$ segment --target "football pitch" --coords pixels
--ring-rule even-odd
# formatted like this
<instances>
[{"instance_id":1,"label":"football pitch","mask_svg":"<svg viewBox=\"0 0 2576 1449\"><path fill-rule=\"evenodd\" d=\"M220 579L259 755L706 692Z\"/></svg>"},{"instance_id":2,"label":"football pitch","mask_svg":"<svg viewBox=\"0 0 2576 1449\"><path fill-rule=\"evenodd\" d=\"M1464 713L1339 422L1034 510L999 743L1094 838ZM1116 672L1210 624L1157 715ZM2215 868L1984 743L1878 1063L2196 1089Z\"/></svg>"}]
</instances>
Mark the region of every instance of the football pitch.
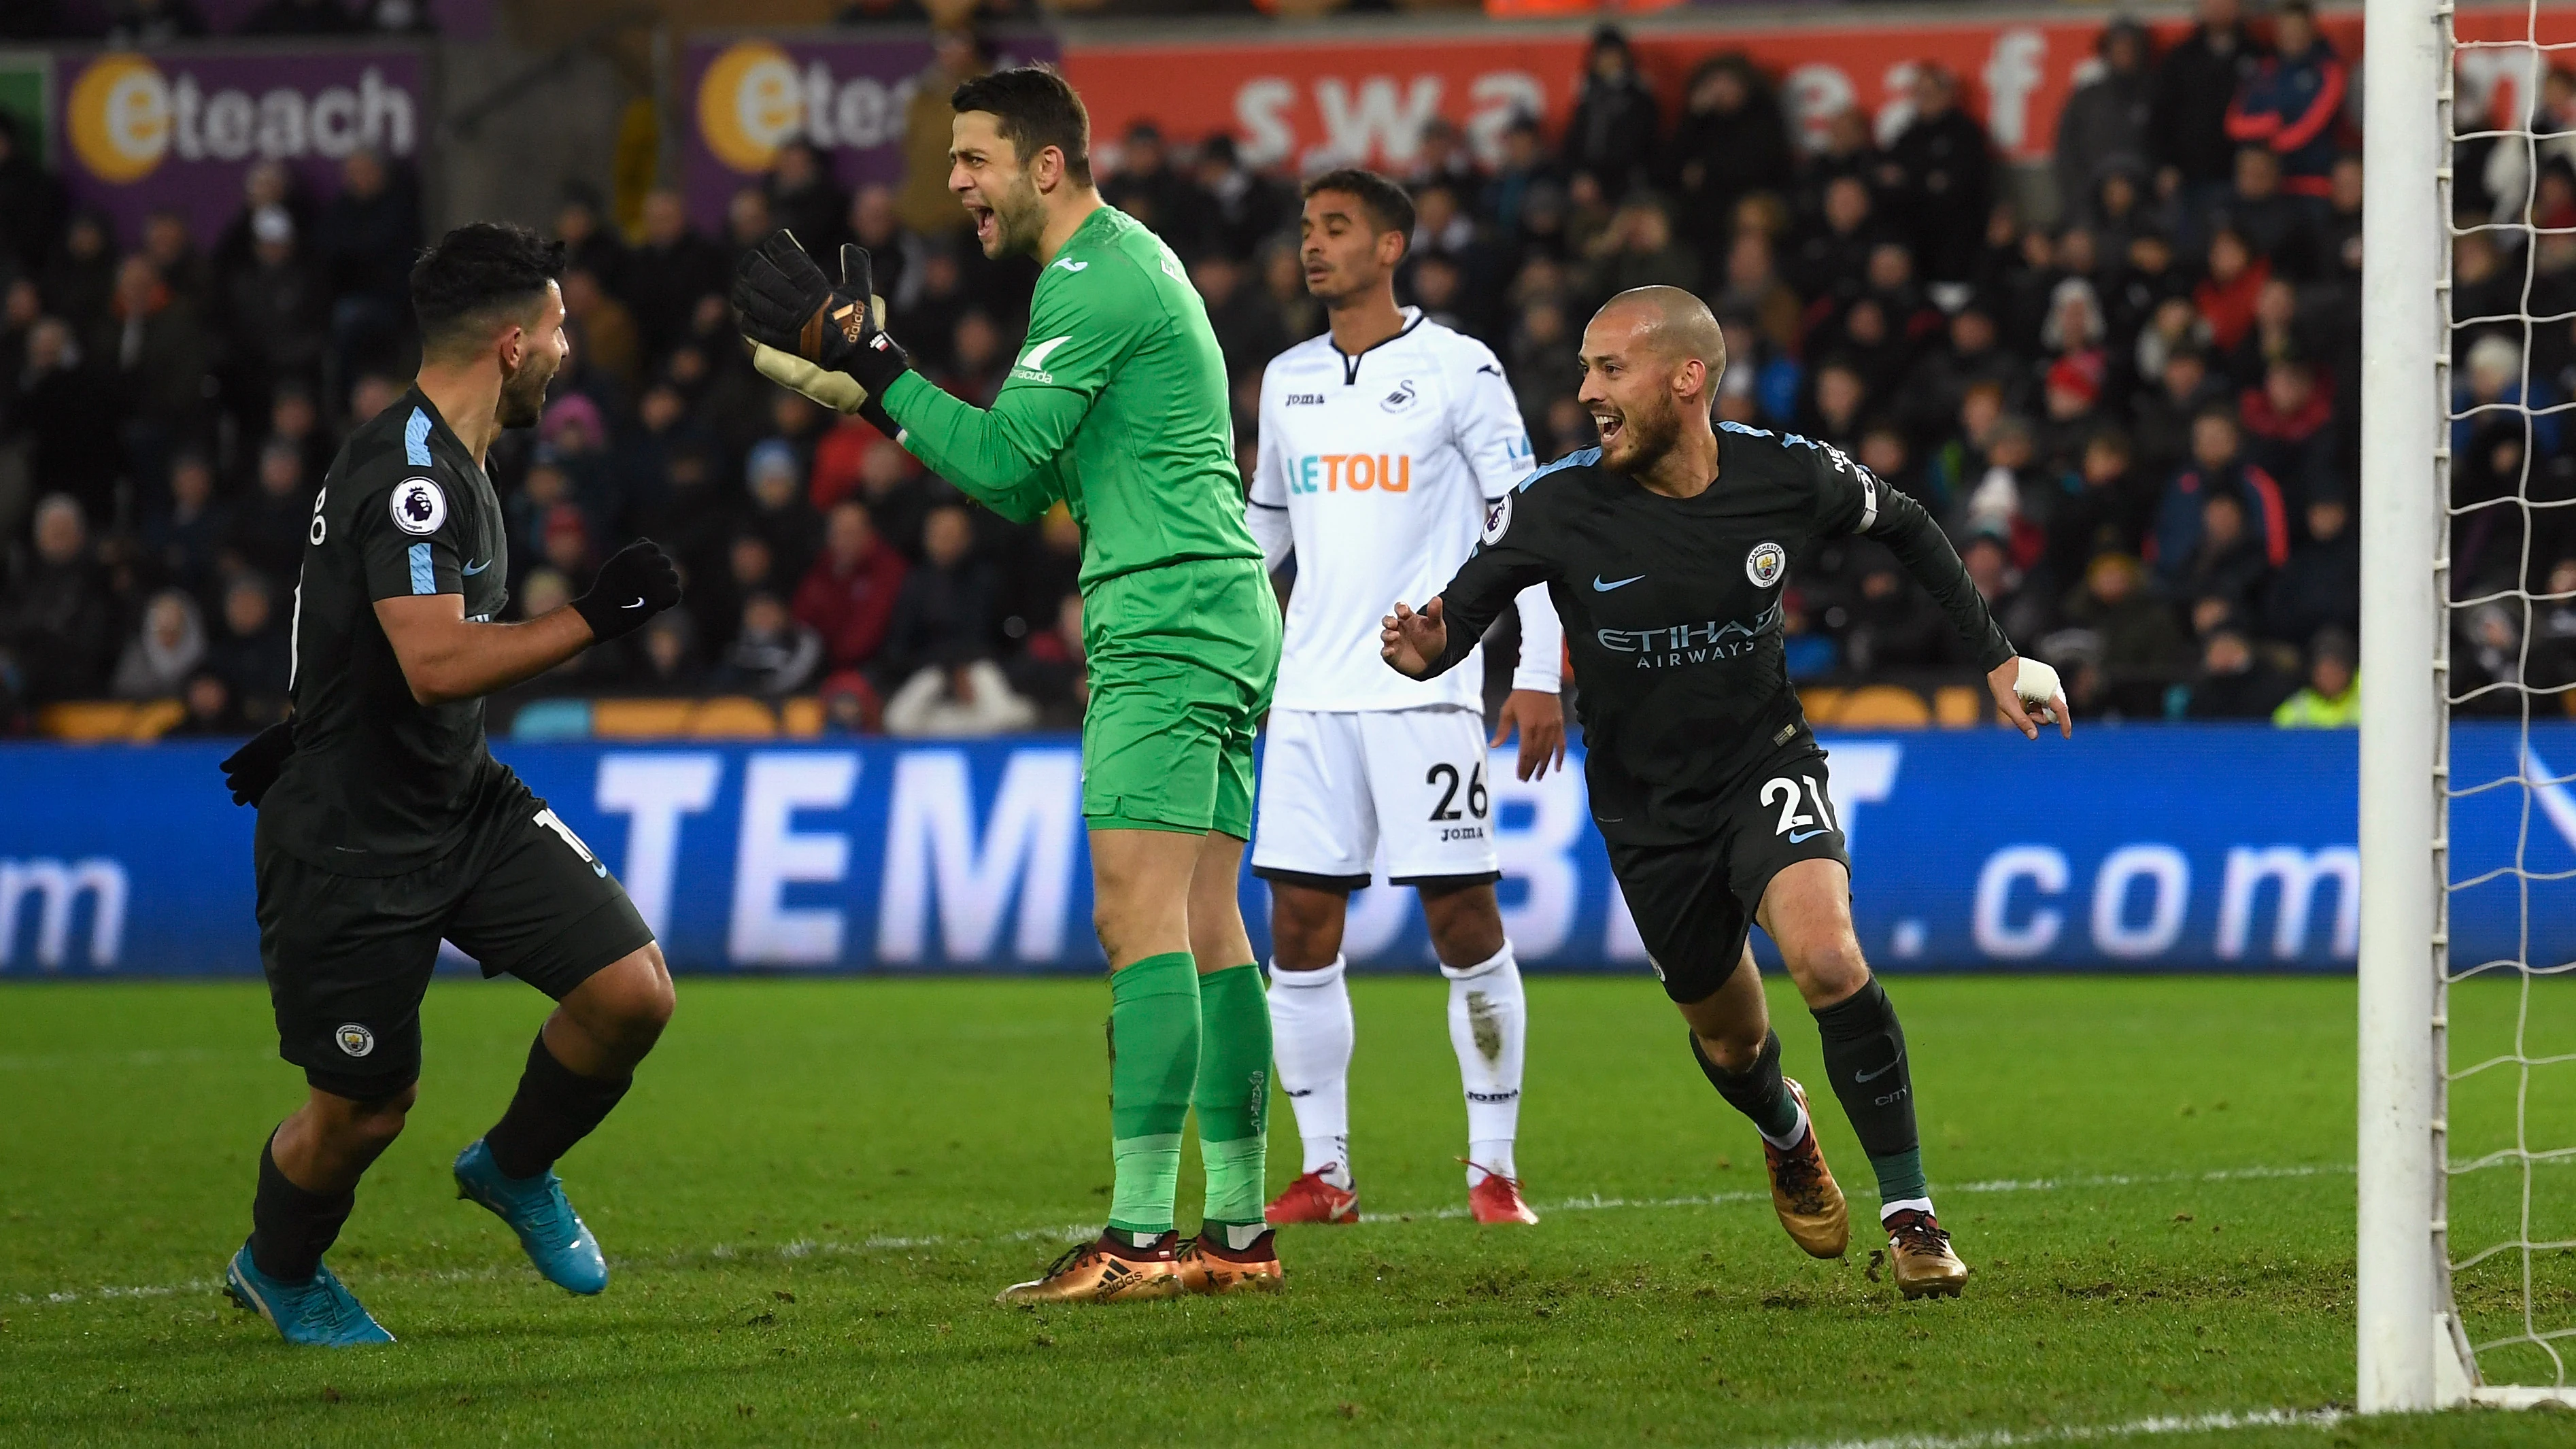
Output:
<instances>
[{"instance_id":1,"label":"football pitch","mask_svg":"<svg viewBox=\"0 0 2576 1449\"><path fill-rule=\"evenodd\" d=\"M1826 1149L1854 1198L1855 1254L1836 1264L1803 1259L1772 1218L1756 1137L1702 1082L1652 979L1534 977L1521 1161L1540 1226L1482 1229L1463 1219L1462 1116L1438 978L1357 978L1353 1114L1365 1223L1283 1233L1284 1295L1032 1312L990 1301L1099 1223L1108 1199L1104 991L1098 980L682 980L678 1017L623 1106L562 1168L616 1275L604 1297L578 1300L540 1283L497 1220L454 1197L447 1163L504 1105L544 1001L516 983L441 982L425 1007L428 1067L409 1129L366 1182L332 1263L401 1342L376 1351L296 1351L218 1296L220 1266L245 1233L257 1143L301 1089L277 1059L258 983L0 987L0 1438L13 1443L1657 1444L1999 1446L2071 1442L2300 1445L2569 1444L2576 1418L2548 1411L2363 1421L2338 1416L2353 1394L2353 989L2349 980L2260 978L1897 978L1939 1208L1975 1273L1963 1300L1904 1304L1869 1259L1867 1167L1828 1094L1816 1093ZM2511 985L2457 993L2461 1063L2500 1048L2522 1003ZM2505 1253L2459 1288L2482 1339L2521 1314L2521 1258ZM2506 1072L2456 1093L2460 1155L2511 1140ZM2560 1067L2524 1103L2534 1146L2576 1145L2576 1069ZM2576 1236L2576 1168L2537 1176L2533 1237ZM2509 1233L2520 1179L2460 1192L2457 1232ZM2576 1325L2576 1272L2542 1259L2533 1310L2542 1328ZM1775 983L1789 1072L1820 1084L1813 1024ZM1274 1098L1272 1188L1298 1168L1292 1115ZM1183 1227L1195 1221L1196 1154L1184 1168ZM2498 1361L2546 1382L2539 1359Z\"/></svg>"}]
</instances>

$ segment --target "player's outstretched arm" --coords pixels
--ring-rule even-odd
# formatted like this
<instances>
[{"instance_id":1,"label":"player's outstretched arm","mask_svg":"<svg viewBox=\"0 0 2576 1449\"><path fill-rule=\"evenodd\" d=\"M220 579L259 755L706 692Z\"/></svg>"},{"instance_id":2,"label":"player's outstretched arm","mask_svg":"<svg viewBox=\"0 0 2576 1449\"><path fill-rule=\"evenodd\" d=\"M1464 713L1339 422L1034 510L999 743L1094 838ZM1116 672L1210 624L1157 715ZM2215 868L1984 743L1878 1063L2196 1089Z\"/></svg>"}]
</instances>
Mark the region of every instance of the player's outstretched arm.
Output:
<instances>
[{"instance_id":1,"label":"player's outstretched arm","mask_svg":"<svg viewBox=\"0 0 2576 1449\"><path fill-rule=\"evenodd\" d=\"M416 702L427 706L481 697L540 674L597 643L627 634L680 600L677 566L649 540L637 540L606 561L590 593L532 620L507 625L466 620L461 593L392 596L375 600L374 609Z\"/></svg>"},{"instance_id":2,"label":"player's outstretched arm","mask_svg":"<svg viewBox=\"0 0 2576 1449\"><path fill-rule=\"evenodd\" d=\"M1986 672L1991 693L2008 721L2031 739L2037 739L2039 723L2054 723L2071 738L2071 717L2053 668L2019 656L1995 620L1946 536L1923 509L1908 496L1870 475L1862 485L1862 514L1847 525L1886 544L1908 572L1930 592Z\"/></svg>"},{"instance_id":3,"label":"player's outstretched arm","mask_svg":"<svg viewBox=\"0 0 2576 1449\"><path fill-rule=\"evenodd\" d=\"M1417 612L1399 600L1393 606L1394 612L1382 619L1381 658L1396 671L1414 679L1427 679L1445 670L1447 634L1442 599L1435 597Z\"/></svg>"}]
</instances>

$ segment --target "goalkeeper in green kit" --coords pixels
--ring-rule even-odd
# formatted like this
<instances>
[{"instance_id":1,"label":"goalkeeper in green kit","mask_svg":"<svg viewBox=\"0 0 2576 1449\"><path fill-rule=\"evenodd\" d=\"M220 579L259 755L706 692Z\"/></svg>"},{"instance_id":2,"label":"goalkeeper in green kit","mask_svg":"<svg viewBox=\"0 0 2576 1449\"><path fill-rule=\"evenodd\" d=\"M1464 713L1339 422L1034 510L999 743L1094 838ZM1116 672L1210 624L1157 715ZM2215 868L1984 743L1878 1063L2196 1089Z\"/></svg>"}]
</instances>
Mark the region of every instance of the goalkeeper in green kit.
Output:
<instances>
[{"instance_id":1,"label":"goalkeeper in green kit","mask_svg":"<svg viewBox=\"0 0 2576 1449\"><path fill-rule=\"evenodd\" d=\"M989 412L953 398L913 371L870 293L868 253L844 246L838 288L783 230L743 259L732 296L761 371L838 411L860 413L959 488L1009 519L1032 522L1060 498L1084 530L1080 583L1091 693L1083 730L1083 801L1094 871L1095 926L1111 965L1111 1103L1115 1183L1106 1231L1002 1295L1005 1302L1111 1301L1278 1287L1282 1272L1263 1215L1270 1026L1261 980L1236 902L1239 863L1251 827L1255 722L1270 704L1282 630L1260 550L1244 524L1224 365L1202 303L1172 252L1137 220L1102 202L1090 178L1088 117L1075 91L1049 67L1020 67L970 80L955 90L951 178L986 255L1033 254L1041 264L1026 346ZM1184 1119L1195 1106L1207 1176L1204 1227L1184 1245L1173 1228Z\"/></svg>"}]
</instances>

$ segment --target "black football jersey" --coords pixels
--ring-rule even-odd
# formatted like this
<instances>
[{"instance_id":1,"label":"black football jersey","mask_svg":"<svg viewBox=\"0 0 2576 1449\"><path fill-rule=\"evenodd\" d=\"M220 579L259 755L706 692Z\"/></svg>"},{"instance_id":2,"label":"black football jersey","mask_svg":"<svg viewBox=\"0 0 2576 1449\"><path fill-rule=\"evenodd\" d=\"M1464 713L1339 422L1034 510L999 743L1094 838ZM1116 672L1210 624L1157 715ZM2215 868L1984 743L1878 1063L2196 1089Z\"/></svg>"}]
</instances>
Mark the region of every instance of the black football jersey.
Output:
<instances>
[{"instance_id":1,"label":"black football jersey","mask_svg":"<svg viewBox=\"0 0 2576 1449\"><path fill-rule=\"evenodd\" d=\"M462 594L465 616L483 621L499 615L507 600L506 522L491 481L417 388L354 432L337 456L314 503L291 622L295 750L259 810L263 841L323 868L360 877L397 874L437 860L462 842L477 804L507 773L488 753L480 698L426 706L416 701L374 610L375 600L415 595Z\"/></svg>"},{"instance_id":2,"label":"black football jersey","mask_svg":"<svg viewBox=\"0 0 2576 1449\"><path fill-rule=\"evenodd\" d=\"M1713 485L1688 500L1661 495L1602 465L1599 449L1583 449L1539 470L1488 509L1481 543L1442 593L1448 643L1435 673L1457 663L1522 588L1544 581L1565 624L1585 742L1591 808L1607 840L1640 845L1680 843L1712 834L1731 787L1810 731L1786 671L1780 600L1791 565L1815 540L1859 534L1882 541L1935 598L1988 671L2015 654L1948 541L1920 506L1831 445L1725 422L1718 428L1719 470Z\"/></svg>"}]
</instances>

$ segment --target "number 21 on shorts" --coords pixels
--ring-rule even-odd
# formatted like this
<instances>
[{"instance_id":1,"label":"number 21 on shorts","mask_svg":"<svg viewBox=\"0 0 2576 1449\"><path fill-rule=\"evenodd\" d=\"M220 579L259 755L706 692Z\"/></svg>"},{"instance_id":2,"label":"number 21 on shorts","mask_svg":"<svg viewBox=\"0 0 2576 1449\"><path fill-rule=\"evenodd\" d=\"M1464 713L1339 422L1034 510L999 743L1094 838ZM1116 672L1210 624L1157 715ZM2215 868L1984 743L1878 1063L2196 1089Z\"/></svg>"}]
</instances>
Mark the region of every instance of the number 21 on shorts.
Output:
<instances>
[{"instance_id":1,"label":"number 21 on shorts","mask_svg":"<svg viewBox=\"0 0 2576 1449\"><path fill-rule=\"evenodd\" d=\"M556 834L600 877L607 875L606 867L568 825L567 826L550 807L538 812L533 818L533 823Z\"/></svg>"},{"instance_id":2,"label":"number 21 on shorts","mask_svg":"<svg viewBox=\"0 0 2576 1449\"><path fill-rule=\"evenodd\" d=\"M1839 828L1830 806L1813 776L1802 776L1794 781L1786 777L1773 777L1760 788L1759 799L1766 808L1778 801L1779 813L1775 834L1785 836L1790 844L1800 844L1828 831ZM1804 798L1813 805L1813 814L1800 810L1802 782Z\"/></svg>"}]
</instances>

